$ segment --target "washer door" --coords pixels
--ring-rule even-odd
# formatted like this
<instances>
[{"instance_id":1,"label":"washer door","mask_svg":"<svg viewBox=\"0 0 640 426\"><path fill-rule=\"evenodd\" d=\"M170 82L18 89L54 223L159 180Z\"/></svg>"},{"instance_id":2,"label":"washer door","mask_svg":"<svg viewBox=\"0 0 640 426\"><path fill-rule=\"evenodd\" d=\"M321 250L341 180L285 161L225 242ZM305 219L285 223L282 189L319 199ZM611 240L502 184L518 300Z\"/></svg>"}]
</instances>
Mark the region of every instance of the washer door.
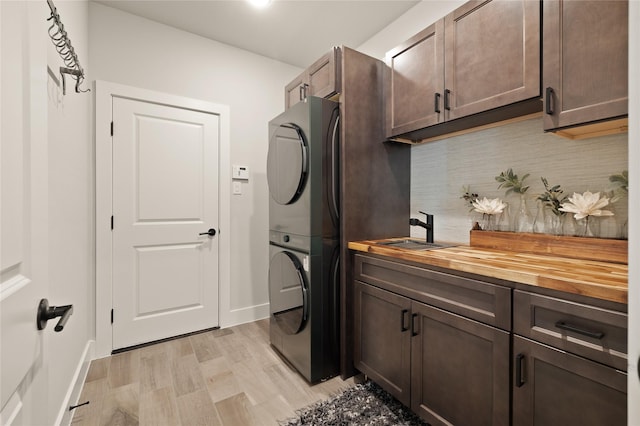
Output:
<instances>
[{"instance_id":1,"label":"washer door","mask_svg":"<svg viewBox=\"0 0 640 426\"><path fill-rule=\"evenodd\" d=\"M296 334L304 328L308 315L308 288L302 266L295 255L286 251L282 251L275 254L271 260L269 272L270 306L271 312L281 330L286 334Z\"/></svg>"},{"instance_id":2,"label":"washer door","mask_svg":"<svg viewBox=\"0 0 640 426\"><path fill-rule=\"evenodd\" d=\"M279 125L270 140L267 163L267 173L268 185L271 196L278 204L285 205L295 202L303 191L306 181L308 167L307 150L307 142L301 129L293 123Z\"/></svg>"}]
</instances>

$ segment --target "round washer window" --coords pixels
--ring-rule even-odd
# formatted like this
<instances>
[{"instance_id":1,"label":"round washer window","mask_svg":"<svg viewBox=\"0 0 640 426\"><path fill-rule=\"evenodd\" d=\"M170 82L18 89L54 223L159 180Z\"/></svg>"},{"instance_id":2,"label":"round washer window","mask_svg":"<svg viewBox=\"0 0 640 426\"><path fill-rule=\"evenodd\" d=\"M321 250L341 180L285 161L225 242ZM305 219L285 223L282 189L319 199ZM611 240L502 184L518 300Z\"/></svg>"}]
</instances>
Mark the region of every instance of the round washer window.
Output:
<instances>
[{"instance_id":1,"label":"round washer window","mask_svg":"<svg viewBox=\"0 0 640 426\"><path fill-rule=\"evenodd\" d=\"M282 251L273 256L269 269L270 306L272 314L281 330L287 334L295 334L302 330L306 321L307 315L307 302L306 297L307 287L301 265L295 255L286 251Z\"/></svg>"},{"instance_id":2,"label":"round washer window","mask_svg":"<svg viewBox=\"0 0 640 426\"><path fill-rule=\"evenodd\" d=\"M270 139L267 163L267 175L269 190L272 197L278 204L285 205L295 202L303 191L307 173L307 144L302 131L299 127L293 124L284 124L279 126Z\"/></svg>"}]
</instances>

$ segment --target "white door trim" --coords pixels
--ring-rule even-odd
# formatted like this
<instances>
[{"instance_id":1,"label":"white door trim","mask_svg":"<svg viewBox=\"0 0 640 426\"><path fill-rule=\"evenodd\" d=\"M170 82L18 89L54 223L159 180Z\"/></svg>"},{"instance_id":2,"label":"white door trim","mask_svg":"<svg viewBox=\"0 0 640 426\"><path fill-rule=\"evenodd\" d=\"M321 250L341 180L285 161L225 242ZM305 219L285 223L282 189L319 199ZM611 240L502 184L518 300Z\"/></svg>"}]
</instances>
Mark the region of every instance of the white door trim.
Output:
<instances>
[{"instance_id":1,"label":"white door trim","mask_svg":"<svg viewBox=\"0 0 640 426\"><path fill-rule=\"evenodd\" d=\"M96 81L94 85L95 101L95 124L96 198L95 224L96 230L96 358L110 356L112 349L112 330L110 318L112 303L112 235L110 226L112 210L112 159L110 125L112 118L112 100L114 96L173 106L215 114L220 117L219 166L219 325L225 325L230 314L230 201L231 174L230 163L230 112L228 106L104 81Z\"/></svg>"}]
</instances>

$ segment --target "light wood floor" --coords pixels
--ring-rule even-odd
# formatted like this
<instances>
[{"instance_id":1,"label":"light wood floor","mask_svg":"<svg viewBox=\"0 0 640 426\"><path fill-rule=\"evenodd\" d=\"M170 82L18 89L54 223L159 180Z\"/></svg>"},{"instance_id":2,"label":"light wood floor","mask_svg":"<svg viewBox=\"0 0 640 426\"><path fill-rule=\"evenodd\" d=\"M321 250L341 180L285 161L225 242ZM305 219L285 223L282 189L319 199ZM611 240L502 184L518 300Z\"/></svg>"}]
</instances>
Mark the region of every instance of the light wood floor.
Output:
<instances>
[{"instance_id":1,"label":"light wood floor","mask_svg":"<svg viewBox=\"0 0 640 426\"><path fill-rule=\"evenodd\" d=\"M75 409L72 425L169 425L173 426L218 425L277 425L279 421L295 416L295 410L319 400L326 399L353 385L353 380L342 381L339 377L311 386L279 357L269 345L268 319L221 330L210 331L134 350L92 361L79 402L90 400L90 404Z\"/></svg>"}]
</instances>

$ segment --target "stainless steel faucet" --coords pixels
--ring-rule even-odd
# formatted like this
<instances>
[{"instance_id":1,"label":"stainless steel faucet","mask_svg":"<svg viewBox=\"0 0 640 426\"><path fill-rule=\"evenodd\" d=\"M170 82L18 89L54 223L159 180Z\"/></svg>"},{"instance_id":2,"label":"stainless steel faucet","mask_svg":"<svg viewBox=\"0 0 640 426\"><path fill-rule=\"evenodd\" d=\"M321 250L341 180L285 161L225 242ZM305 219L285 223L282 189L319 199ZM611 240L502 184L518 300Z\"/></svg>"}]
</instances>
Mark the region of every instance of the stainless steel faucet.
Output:
<instances>
[{"instance_id":1,"label":"stainless steel faucet","mask_svg":"<svg viewBox=\"0 0 640 426\"><path fill-rule=\"evenodd\" d=\"M412 226L420 226L426 228L426 243L434 243L434 231L433 226L434 222L434 218L432 214L429 214L422 211L418 212L426 216L426 223L414 218L410 218L409 223Z\"/></svg>"}]
</instances>

